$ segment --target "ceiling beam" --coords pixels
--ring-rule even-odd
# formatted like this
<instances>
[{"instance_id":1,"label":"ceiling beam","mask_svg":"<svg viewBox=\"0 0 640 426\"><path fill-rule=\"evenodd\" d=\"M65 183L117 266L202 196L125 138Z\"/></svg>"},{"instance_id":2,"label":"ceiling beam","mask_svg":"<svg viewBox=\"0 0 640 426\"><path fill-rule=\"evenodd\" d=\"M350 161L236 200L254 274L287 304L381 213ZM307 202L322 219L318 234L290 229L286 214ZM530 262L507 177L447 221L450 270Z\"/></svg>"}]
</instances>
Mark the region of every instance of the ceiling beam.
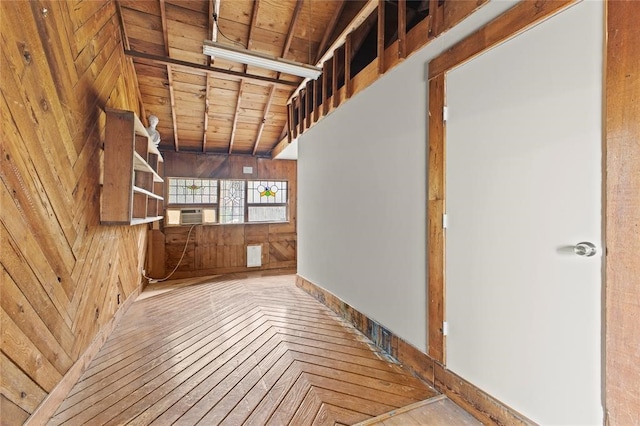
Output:
<instances>
[{"instance_id":1,"label":"ceiling beam","mask_svg":"<svg viewBox=\"0 0 640 426\"><path fill-rule=\"evenodd\" d=\"M231 136L230 135L229 149L228 153L231 154L233 149L233 147L236 131L242 97L244 80L240 80L240 85L234 117Z\"/></svg>"},{"instance_id":2,"label":"ceiling beam","mask_svg":"<svg viewBox=\"0 0 640 426\"><path fill-rule=\"evenodd\" d=\"M252 153L252 155L256 155L261 136L266 122L269 111L273 98L275 91L275 85L272 85L270 91L268 98L266 102L261 123L259 127L254 146Z\"/></svg>"},{"instance_id":3,"label":"ceiling beam","mask_svg":"<svg viewBox=\"0 0 640 426\"><path fill-rule=\"evenodd\" d=\"M179 151L179 143L176 112L175 97L173 85L173 79L171 65L166 64L166 69L168 77L168 83L170 102L172 119L174 138L174 144L176 152ZM161 16L163 36L165 47L165 53L169 58L170 54L167 24L165 0L159 0Z\"/></svg>"},{"instance_id":4,"label":"ceiling beam","mask_svg":"<svg viewBox=\"0 0 640 426\"><path fill-rule=\"evenodd\" d=\"M135 58L146 60L156 63L168 65L178 66L188 70L209 73L215 76L231 79L230 77L235 77L235 79L243 79L256 84L275 84L290 91L292 87L297 87L298 83L284 80L244 73L236 71L219 68L209 67L207 65L189 62L167 57L149 54L131 50L125 50L125 55Z\"/></svg>"},{"instance_id":5,"label":"ceiling beam","mask_svg":"<svg viewBox=\"0 0 640 426\"><path fill-rule=\"evenodd\" d=\"M314 62L318 63L323 54L332 33L345 5L345 0L340 0L328 24L322 39L320 43L316 57Z\"/></svg>"}]
</instances>

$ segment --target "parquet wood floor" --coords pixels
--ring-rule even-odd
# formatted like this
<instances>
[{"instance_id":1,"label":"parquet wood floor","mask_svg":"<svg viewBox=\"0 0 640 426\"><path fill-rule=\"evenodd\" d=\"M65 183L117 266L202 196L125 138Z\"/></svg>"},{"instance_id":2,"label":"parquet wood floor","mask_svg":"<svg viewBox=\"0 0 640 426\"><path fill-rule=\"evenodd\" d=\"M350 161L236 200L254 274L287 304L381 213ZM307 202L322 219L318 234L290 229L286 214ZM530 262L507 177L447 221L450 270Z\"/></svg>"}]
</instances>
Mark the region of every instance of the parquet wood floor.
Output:
<instances>
[{"instance_id":1,"label":"parquet wood floor","mask_svg":"<svg viewBox=\"0 0 640 426\"><path fill-rule=\"evenodd\" d=\"M295 285L295 275L265 277L198 279L190 286L182 279L177 287L145 297L145 293L133 304L50 421L52 425L178 424L183 425L245 424L258 425L353 424L434 396L436 392L372 346L365 337Z\"/></svg>"}]
</instances>

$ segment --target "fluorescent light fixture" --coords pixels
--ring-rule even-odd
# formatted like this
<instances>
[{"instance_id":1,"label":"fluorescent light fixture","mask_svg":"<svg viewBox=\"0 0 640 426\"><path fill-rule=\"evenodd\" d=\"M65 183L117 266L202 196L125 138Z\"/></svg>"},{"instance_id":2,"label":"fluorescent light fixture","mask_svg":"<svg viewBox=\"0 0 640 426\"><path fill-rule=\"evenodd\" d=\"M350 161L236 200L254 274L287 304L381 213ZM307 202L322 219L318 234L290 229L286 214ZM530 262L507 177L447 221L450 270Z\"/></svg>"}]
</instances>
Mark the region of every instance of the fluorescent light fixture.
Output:
<instances>
[{"instance_id":1,"label":"fluorescent light fixture","mask_svg":"<svg viewBox=\"0 0 640 426\"><path fill-rule=\"evenodd\" d=\"M267 55L257 52L245 50L211 41L205 39L203 49L203 53L213 57L217 57L244 64L280 72L306 78L317 79L323 70L317 67Z\"/></svg>"}]
</instances>

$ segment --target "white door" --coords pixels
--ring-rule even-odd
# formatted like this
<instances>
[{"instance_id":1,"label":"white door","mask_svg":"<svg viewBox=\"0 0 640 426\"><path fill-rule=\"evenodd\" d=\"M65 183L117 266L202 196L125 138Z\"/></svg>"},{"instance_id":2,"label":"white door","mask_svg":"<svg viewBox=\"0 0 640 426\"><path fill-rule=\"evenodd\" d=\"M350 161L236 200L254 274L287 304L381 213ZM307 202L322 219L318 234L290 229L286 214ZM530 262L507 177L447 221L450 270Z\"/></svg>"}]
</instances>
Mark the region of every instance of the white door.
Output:
<instances>
[{"instance_id":1,"label":"white door","mask_svg":"<svg viewBox=\"0 0 640 426\"><path fill-rule=\"evenodd\" d=\"M446 204L448 224L446 231L446 277L447 367L531 419L542 424L601 424L601 274L602 252L601 211L601 164L603 40L603 2L582 2L446 74L446 82ZM572 247L583 240L596 244L598 251L594 257L576 256Z\"/></svg>"}]
</instances>

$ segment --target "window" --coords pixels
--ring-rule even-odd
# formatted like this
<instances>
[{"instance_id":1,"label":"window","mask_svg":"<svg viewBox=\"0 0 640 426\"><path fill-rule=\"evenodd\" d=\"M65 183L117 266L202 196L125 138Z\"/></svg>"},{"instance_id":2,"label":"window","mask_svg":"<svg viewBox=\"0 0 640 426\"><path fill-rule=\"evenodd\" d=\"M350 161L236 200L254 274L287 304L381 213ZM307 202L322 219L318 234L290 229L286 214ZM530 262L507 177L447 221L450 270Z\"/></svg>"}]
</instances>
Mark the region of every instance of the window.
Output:
<instances>
[{"instance_id":1,"label":"window","mask_svg":"<svg viewBox=\"0 0 640 426\"><path fill-rule=\"evenodd\" d=\"M167 178L168 198L168 206L166 210L166 225L184 225L198 223L217 223L221 224L275 222L286 222L288 218L288 182L275 180L226 180L187 178Z\"/></svg>"},{"instance_id":2,"label":"window","mask_svg":"<svg viewBox=\"0 0 640 426\"><path fill-rule=\"evenodd\" d=\"M221 187L220 196L220 208L219 219L220 223L243 223L245 214L245 182L236 180L220 180Z\"/></svg>"},{"instance_id":3,"label":"window","mask_svg":"<svg viewBox=\"0 0 640 426\"><path fill-rule=\"evenodd\" d=\"M199 205L206 204L217 204L218 181L211 179L168 178L168 204L195 204Z\"/></svg>"},{"instance_id":4,"label":"window","mask_svg":"<svg viewBox=\"0 0 640 426\"><path fill-rule=\"evenodd\" d=\"M279 222L287 220L287 181L248 181L248 222Z\"/></svg>"}]
</instances>

